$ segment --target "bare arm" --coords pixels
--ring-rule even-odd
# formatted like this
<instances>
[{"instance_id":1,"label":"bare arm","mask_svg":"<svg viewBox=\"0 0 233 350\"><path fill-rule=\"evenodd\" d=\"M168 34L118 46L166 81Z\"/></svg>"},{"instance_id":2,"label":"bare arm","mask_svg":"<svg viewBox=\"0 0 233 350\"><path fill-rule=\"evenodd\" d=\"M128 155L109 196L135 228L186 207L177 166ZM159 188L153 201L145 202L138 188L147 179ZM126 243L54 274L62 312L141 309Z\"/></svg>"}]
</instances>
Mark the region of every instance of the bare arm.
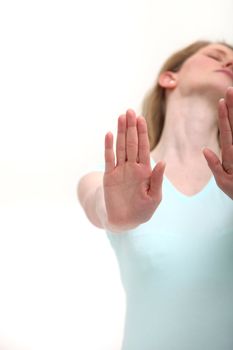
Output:
<instances>
[{"instance_id":1,"label":"bare arm","mask_svg":"<svg viewBox=\"0 0 233 350\"><path fill-rule=\"evenodd\" d=\"M159 162L152 170L150 163L150 150L146 122L143 117L136 117L134 110L128 110L125 115L120 116L118 120L118 130L116 144L116 152L114 152L113 145L113 134L107 133L105 139L105 173L98 172L86 174L80 181L78 188L78 196L81 204L89 220L97 227L119 232L132 229L149 220L160 203L162 198L162 183L165 166L164 162Z\"/></svg>"},{"instance_id":2,"label":"bare arm","mask_svg":"<svg viewBox=\"0 0 233 350\"><path fill-rule=\"evenodd\" d=\"M103 189L103 172L92 172L83 176L80 180L78 186L78 197L79 201L85 212L88 218L92 224L99 228L105 228L106 214Z\"/></svg>"}]
</instances>

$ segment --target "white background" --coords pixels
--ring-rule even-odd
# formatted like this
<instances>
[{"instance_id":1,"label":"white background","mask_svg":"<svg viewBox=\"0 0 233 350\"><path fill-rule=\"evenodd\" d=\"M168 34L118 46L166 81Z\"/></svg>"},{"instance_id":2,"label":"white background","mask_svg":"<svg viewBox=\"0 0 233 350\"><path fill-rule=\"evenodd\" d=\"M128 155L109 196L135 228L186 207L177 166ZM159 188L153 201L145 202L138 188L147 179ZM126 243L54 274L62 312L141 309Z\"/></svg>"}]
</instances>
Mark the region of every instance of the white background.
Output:
<instances>
[{"instance_id":1,"label":"white background","mask_svg":"<svg viewBox=\"0 0 233 350\"><path fill-rule=\"evenodd\" d=\"M76 197L76 188L79 178L86 172L94 170L102 164L104 134L111 129L115 133L117 117L128 108L133 108L139 114L143 97L155 80L158 69L168 55L197 39L226 40L231 42L233 35L232 19L233 7L232 0L159 1L145 0L117 0L85 1L57 0L23 1L2 0L0 4L0 350L57 350L61 349L78 350L119 350L123 327L125 301L114 253L104 232L91 225L84 216Z\"/></svg>"}]
</instances>

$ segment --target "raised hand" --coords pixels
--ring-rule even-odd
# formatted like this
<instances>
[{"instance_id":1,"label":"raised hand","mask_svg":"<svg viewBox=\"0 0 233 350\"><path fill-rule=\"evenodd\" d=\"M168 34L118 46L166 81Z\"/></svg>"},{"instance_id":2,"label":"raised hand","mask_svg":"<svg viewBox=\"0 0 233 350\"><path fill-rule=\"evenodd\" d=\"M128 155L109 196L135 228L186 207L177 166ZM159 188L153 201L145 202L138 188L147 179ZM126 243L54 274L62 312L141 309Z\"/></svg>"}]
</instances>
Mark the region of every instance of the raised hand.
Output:
<instances>
[{"instance_id":1,"label":"raised hand","mask_svg":"<svg viewBox=\"0 0 233 350\"><path fill-rule=\"evenodd\" d=\"M233 200L233 87L229 87L226 93L225 98L219 101L219 122L220 138L222 153L222 164L214 152L207 148L203 150L204 155L219 187Z\"/></svg>"},{"instance_id":2,"label":"raised hand","mask_svg":"<svg viewBox=\"0 0 233 350\"><path fill-rule=\"evenodd\" d=\"M143 117L136 117L134 110L128 110L125 115L121 115L118 119L118 127L116 145L116 158L113 148L113 137L112 133L107 133L105 137L105 171L103 184L104 186L104 195L108 221L110 226L120 231L133 228L149 220L158 206L162 198L162 183L165 167L165 163L161 162L157 163L154 169L151 169L150 160L150 150L146 122Z\"/></svg>"}]
</instances>

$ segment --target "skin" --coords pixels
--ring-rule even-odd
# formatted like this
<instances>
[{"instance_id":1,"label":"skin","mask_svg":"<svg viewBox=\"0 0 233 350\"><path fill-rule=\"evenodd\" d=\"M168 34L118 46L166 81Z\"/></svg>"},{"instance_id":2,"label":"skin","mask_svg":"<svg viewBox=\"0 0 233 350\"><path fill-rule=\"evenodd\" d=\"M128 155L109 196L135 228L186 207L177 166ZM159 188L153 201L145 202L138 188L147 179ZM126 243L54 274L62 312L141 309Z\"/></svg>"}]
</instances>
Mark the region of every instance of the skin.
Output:
<instances>
[{"instance_id":1,"label":"skin","mask_svg":"<svg viewBox=\"0 0 233 350\"><path fill-rule=\"evenodd\" d=\"M164 72L159 78L159 83L166 91L166 113L164 129L159 143L154 150L150 153L146 122L144 118L137 115L131 108L118 118L118 127L116 141L116 153L113 146L114 142L112 132L107 133L105 137L105 173L89 173L81 179L78 189L78 196L83 207L91 222L98 227L118 232L134 228L150 219L162 199L162 183L164 174L169 179L177 189L185 195L190 196L200 192L213 175L217 185L233 200L233 86L233 79L227 74L217 70L224 69L233 71L233 51L225 46L217 44L212 44L203 48L186 60L178 72ZM149 157L153 157L157 164L152 170ZM221 149L218 140L218 129L220 133Z\"/></svg>"},{"instance_id":2,"label":"skin","mask_svg":"<svg viewBox=\"0 0 233 350\"><path fill-rule=\"evenodd\" d=\"M160 161L152 171L150 161L149 141L147 134L147 128L145 120L141 117L137 118L133 110L128 110L125 115L120 116L118 120L118 128L116 150L116 161L113 149L113 137L111 133L107 134L105 140L105 161L106 166L103 181L105 202L108 220L108 223L116 230L122 230L131 229L150 219L160 202L162 197L161 188L165 164Z\"/></svg>"},{"instance_id":3,"label":"skin","mask_svg":"<svg viewBox=\"0 0 233 350\"><path fill-rule=\"evenodd\" d=\"M219 121L220 135L222 150L222 162L219 158L213 151L207 148L203 152L205 157L218 185L222 190L226 194L233 200L233 89L231 86L227 91L224 99L221 99L219 103Z\"/></svg>"},{"instance_id":4,"label":"skin","mask_svg":"<svg viewBox=\"0 0 233 350\"><path fill-rule=\"evenodd\" d=\"M226 133L232 136L233 125L232 106L233 93L232 91L233 79L226 74L217 70L222 69L233 71L233 51L222 45L215 45L211 44L200 50L186 61L178 73L166 72L160 76L160 84L166 89L167 99L167 109L164 129L160 142L151 154L154 159L163 159L167 162L166 174L181 192L192 195L200 191L205 185L213 174L217 183L222 190L232 198L232 191L229 187L229 181L233 182L229 176L232 171L232 138L228 137L228 146L225 145ZM220 139L223 148L220 150L217 134L220 129ZM222 170L228 167L228 175L222 171L220 177L220 163ZM226 55L218 53L218 49L222 50Z\"/></svg>"}]
</instances>

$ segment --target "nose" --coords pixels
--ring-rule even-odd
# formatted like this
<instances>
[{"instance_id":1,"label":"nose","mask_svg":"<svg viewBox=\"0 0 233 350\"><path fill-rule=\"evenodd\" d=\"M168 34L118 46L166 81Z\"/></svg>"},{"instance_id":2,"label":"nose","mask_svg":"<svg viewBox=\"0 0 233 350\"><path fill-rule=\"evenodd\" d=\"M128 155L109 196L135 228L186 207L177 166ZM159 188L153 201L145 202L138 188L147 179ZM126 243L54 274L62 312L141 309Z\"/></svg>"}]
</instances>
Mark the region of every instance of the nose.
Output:
<instances>
[{"instance_id":1,"label":"nose","mask_svg":"<svg viewBox=\"0 0 233 350\"><path fill-rule=\"evenodd\" d=\"M224 67L228 68L228 67L232 69L233 69L233 57L232 59L228 59L224 64Z\"/></svg>"}]
</instances>

